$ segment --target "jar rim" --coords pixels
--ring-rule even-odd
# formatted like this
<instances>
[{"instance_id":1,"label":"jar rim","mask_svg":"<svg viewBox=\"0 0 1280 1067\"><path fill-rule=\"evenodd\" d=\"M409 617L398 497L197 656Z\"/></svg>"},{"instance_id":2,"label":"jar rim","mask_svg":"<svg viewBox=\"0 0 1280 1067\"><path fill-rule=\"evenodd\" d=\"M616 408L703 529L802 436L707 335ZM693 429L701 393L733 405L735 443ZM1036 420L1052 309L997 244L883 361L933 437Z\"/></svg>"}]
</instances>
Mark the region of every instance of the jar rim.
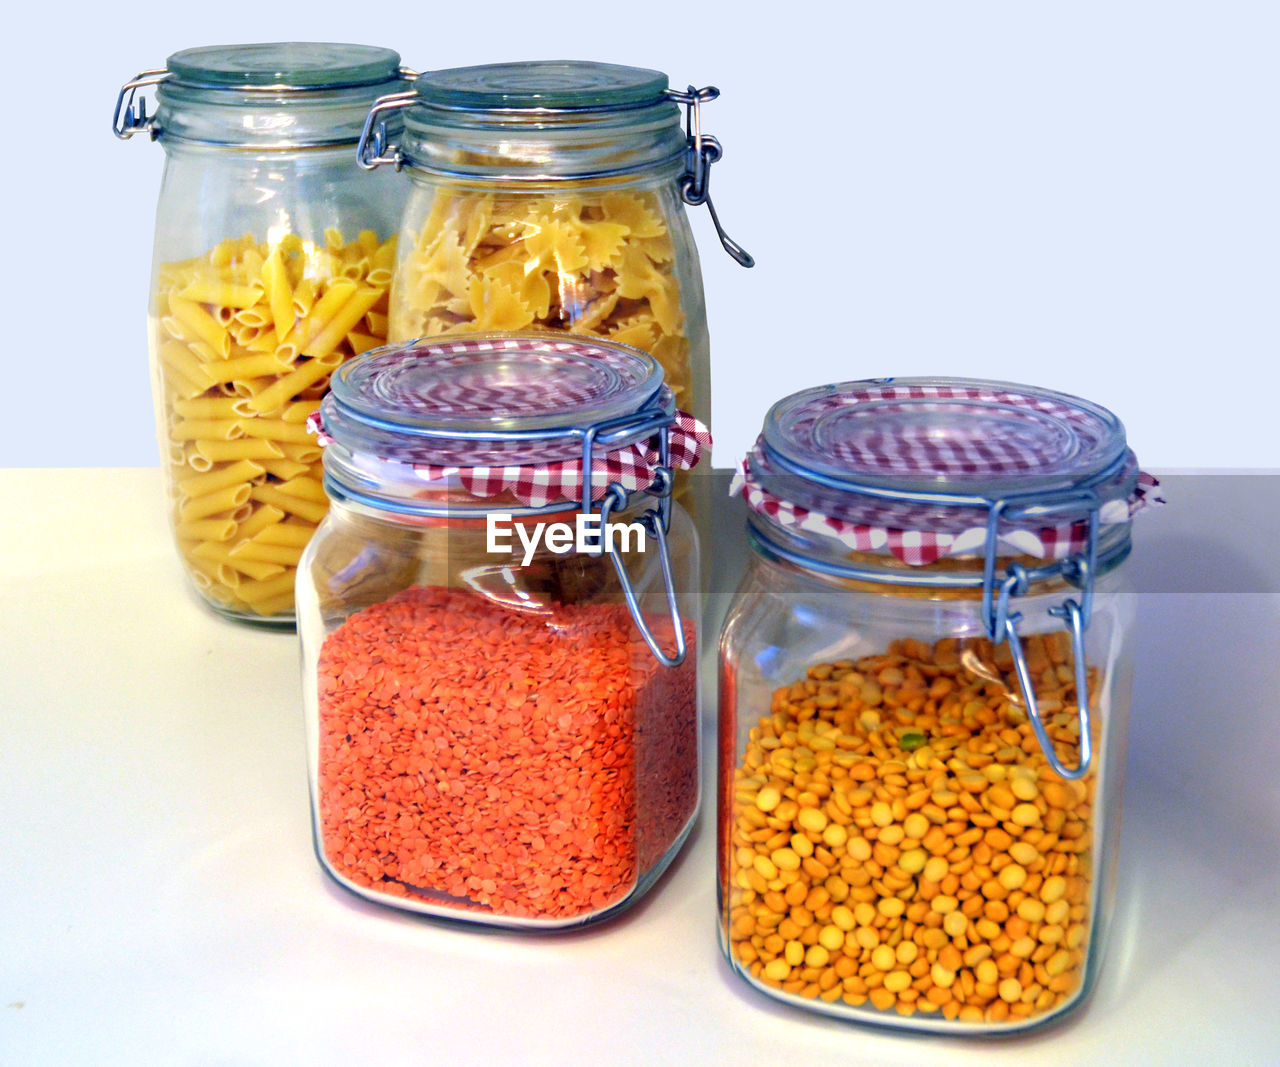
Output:
<instances>
[{"instance_id":1,"label":"jar rim","mask_svg":"<svg viewBox=\"0 0 1280 1067\"><path fill-rule=\"evenodd\" d=\"M1095 403L1054 390L999 381L946 377L915 377L851 381L801 390L775 403L766 416L762 436L764 450L777 464L800 478L858 494L877 489L938 498L936 502L961 505L975 501L943 500L952 496L991 499L1044 496L1105 482L1128 453L1124 426L1114 414Z\"/></svg>"},{"instance_id":2,"label":"jar rim","mask_svg":"<svg viewBox=\"0 0 1280 1067\"><path fill-rule=\"evenodd\" d=\"M467 450L507 452L505 441L539 442L577 434L578 427L608 422L651 405L661 390L664 372L653 356L629 345L600 339L532 331L519 333L476 332L454 337L424 338L374 349L344 363L331 377L329 402L325 408L325 430L341 442L350 425L358 423L427 442L428 450L445 450L448 442L469 442Z\"/></svg>"},{"instance_id":3,"label":"jar rim","mask_svg":"<svg viewBox=\"0 0 1280 1067\"><path fill-rule=\"evenodd\" d=\"M432 108L469 112L592 111L625 109L663 102L668 88L668 76L656 70L591 61L550 60L542 61L496 63L425 72L414 82L419 103Z\"/></svg>"},{"instance_id":4,"label":"jar rim","mask_svg":"<svg viewBox=\"0 0 1280 1067\"><path fill-rule=\"evenodd\" d=\"M389 48L365 45L315 42L275 42L194 47L174 53L165 63L173 84L214 92L232 90L256 90L279 94L306 91L349 89L385 83L400 77L400 54Z\"/></svg>"}]
</instances>

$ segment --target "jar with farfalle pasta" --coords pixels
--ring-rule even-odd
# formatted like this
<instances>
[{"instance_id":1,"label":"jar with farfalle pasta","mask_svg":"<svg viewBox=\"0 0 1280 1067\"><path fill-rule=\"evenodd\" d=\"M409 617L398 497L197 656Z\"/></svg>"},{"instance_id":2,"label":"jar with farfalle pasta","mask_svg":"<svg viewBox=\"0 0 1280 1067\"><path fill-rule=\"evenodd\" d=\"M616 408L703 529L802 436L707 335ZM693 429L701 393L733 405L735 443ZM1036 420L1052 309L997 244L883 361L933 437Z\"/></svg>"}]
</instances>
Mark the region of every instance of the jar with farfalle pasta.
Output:
<instances>
[{"instance_id":1,"label":"jar with farfalle pasta","mask_svg":"<svg viewBox=\"0 0 1280 1067\"><path fill-rule=\"evenodd\" d=\"M711 404L707 325L699 260L683 205L709 203L709 170L722 151L715 138L701 132L701 106L719 94L712 88L674 92L661 72L592 62L533 62L489 65L431 72L420 77L412 90L382 100L373 111L360 149L364 166L391 162L405 169L412 186L401 229L389 324L391 341L493 330L549 329L607 338L646 350L659 362L679 406L709 425ZM382 126L388 117L403 113L404 136L394 139ZM726 250L746 267L754 261L719 229ZM676 491L684 499L684 478Z\"/></svg>"},{"instance_id":2,"label":"jar with farfalle pasta","mask_svg":"<svg viewBox=\"0 0 1280 1067\"><path fill-rule=\"evenodd\" d=\"M771 997L853 1021L950 1033L1010 1033L1048 1022L1084 1002L1097 976L1113 905L1130 676L1132 600L1122 576L1134 513L1151 500L1152 479L1140 473L1119 419L1089 401L1039 388L959 379L885 379L811 388L776 403L733 485L747 501L750 563L725 620L720 644L718 831L720 932L733 971Z\"/></svg>"},{"instance_id":3,"label":"jar with farfalle pasta","mask_svg":"<svg viewBox=\"0 0 1280 1067\"><path fill-rule=\"evenodd\" d=\"M339 367L314 423L324 443L325 486L333 503L299 566L298 599L314 834L320 865L338 884L370 900L430 916L511 927L564 929L614 916L644 894L681 849L698 807L698 558L691 521L671 495L673 471L691 467L710 440L697 420L678 410L653 357L618 343L545 334L473 335L384 347Z\"/></svg>"},{"instance_id":4,"label":"jar with farfalle pasta","mask_svg":"<svg viewBox=\"0 0 1280 1067\"><path fill-rule=\"evenodd\" d=\"M144 131L165 148L165 168L157 212L149 317L149 337L159 440L175 540L187 574L205 602L227 617L282 626L292 626L297 559L328 506L321 485L320 450L305 428L336 366L387 339L390 285L404 188L389 175L370 180L356 164L354 153L368 108L378 97L409 84L397 52L361 45L291 43L192 48L171 55L163 69L143 72L124 86L117 102L113 129L122 139ZM154 114L148 114L147 92L155 94Z\"/></svg>"}]
</instances>

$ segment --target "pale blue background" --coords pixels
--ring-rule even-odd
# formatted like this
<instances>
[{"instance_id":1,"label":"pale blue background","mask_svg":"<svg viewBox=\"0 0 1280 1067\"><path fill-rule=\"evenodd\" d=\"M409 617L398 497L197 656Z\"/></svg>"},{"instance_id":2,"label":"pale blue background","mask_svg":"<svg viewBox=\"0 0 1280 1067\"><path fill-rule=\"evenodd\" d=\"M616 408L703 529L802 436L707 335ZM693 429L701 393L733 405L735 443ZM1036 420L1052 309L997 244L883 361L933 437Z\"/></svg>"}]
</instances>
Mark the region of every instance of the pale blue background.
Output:
<instances>
[{"instance_id":1,"label":"pale blue background","mask_svg":"<svg viewBox=\"0 0 1280 1067\"><path fill-rule=\"evenodd\" d=\"M1078 392L1115 409L1149 468L1280 468L1280 438L1276 434L1280 222L1277 111L1280 89L1276 8L1267 2L1139 3L564 4L493 2L478 5L314 3L237 3L28 9L23 44L10 43L5 292L8 296L7 415L0 422L0 466L148 466L157 462L145 351L144 313L162 149L142 138L118 143L108 125L118 85L181 47L241 40L347 40L391 45L418 68L534 58L592 58L665 69L675 83L718 84L724 96L706 111L706 125L726 146L711 187L725 226L760 262L742 271L720 251L705 211L695 213L712 325L716 464L728 467L751 442L772 399L821 381L894 374L951 373L1031 382Z\"/></svg>"}]
</instances>

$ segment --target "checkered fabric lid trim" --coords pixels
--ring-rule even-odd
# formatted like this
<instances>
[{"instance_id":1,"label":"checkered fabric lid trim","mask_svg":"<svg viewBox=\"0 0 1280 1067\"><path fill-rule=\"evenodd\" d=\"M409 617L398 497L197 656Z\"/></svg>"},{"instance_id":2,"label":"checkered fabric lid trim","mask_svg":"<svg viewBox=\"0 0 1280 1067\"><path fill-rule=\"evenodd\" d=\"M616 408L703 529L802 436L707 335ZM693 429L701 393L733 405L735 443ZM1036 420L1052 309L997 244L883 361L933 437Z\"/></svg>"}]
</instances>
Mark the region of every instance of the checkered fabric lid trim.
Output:
<instances>
[{"instance_id":1,"label":"checkered fabric lid trim","mask_svg":"<svg viewBox=\"0 0 1280 1067\"><path fill-rule=\"evenodd\" d=\"M579 458L542 464L499 466L412 465L413 474L429 484L456 478L457 485L473 496L487 498L510 493L526 506L539 507L560 501L575 502L581 499L583 483L583 461ZM660 459L655 438L635 443L593 458L590 473L593 500L600 499L611 484L616 482L629 492L644 490L652 485ZM676 412L675 421L668 430L668 467L672 470L689 470L698 463L704 451L712 446L710 433L699 420L683 412Z\"/></svg>"},{"instance_id":2,"label":"checkered fabric lid trim","mask_svg":"<svg viewBox=\"0 0 1280 1067\"><path fill-rule=\"evenodd\" d=\"M386 483L422 482L424 488L444 489L456 488L480 499L510 494L526 506L539 507L562 501L570 503L582 500L583 466L580 445L576 458L542 463L495 465L491 462L471 466L410 462L388 457L361 456L357 462L368 477ZM610 485L616 482L631 493L651 486L661 459L655 434L646 440L593 455L590 474L593 500L600 499ZM713 443L707 427L688 413L676 411L668 431L668 469L691 470ZM335 440L323 429L322 412L315 412L306 425L326 447ZM467 449L465 454L493 460L496 451Z\"/></svg>"},{"instance_id":3,"label":"checkered fabric lid trim","mask_svg":"<svg viewBox=\"0 0 1280 1067\"><path fill-rule=\"evenodd\" d=\"M769 469L760 439L748 458L741 460L730 486L730 496L742 494L751 510L784 527L834 539L852 551L867 553L887 552L909 566L929 565L944 557L974 553L983 550L987 541L986 519L982 508L939 508L865 497L852 499L830 490L821 490L812 498L823 510L801 507L770 492L760 484L759 471ZM1088 541L1087 520L1046 527L1002 523L998 533L1000 545L1011 552L1048 560L1059 560L1086 549ZM1136 472L1136 486L1127 499L1112 499L1102 506L1099 516L1101 524L1127 523L1140 509L1164 502L1153 493L1159 482L1146 472ZM1126 468L1132 477L1137 460L1130 453ZM825 512L842 512L849 517L836 517ZM954 529L938 529L940 523L949 523Z\"/></svg>"}]
</instances>

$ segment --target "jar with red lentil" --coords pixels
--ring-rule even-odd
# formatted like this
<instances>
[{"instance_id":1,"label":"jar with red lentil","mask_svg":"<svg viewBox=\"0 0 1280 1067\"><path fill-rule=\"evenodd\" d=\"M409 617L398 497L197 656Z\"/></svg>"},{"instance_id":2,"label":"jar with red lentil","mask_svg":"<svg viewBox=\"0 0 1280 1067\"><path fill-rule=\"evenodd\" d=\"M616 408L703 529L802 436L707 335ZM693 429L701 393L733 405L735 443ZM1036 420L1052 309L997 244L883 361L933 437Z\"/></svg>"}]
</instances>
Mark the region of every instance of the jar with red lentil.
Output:
<instances>
[{"instance_id":1,"label":"jar with red lentil","mask_svg":"<svg viewBox=\"0 0 1280 1067\"><path fill-rule=\"evenodd\" d=\"M320 864L340 884L366 898L424 914L503 926L566 927L614 916L650 888L688 836L698 804L697 543L689 518L670 496L673 469L690 467L709 440L702 425L677 409L654 358L626 345L547 334L478 335L378 349L339 367L313 426L320 432L330 510L301 561L298 594L315 843Z\"/></svg>"},{"instance_id":2,"label":"jar with red lentil","mask_svg":"<svg viewBox=\"0 0 1280 1067\"><path fill-rule=\"evenodd\" d=\"M1093 403L1045 389L939 377L852 382L801 391L774 405L734 484L748 502L749 565L725 620L720 642L719 875L721 944L736 974L769 996L858 1022L955 1033L1012 1032L1044 1023L1083 1002L1096 978L1113 901L1130 674L1128 641L1133 597L1125 592L1121 565L1130 551L1131 516L1151 495L1116 416Z\"/></svg>"}]
</instances>

